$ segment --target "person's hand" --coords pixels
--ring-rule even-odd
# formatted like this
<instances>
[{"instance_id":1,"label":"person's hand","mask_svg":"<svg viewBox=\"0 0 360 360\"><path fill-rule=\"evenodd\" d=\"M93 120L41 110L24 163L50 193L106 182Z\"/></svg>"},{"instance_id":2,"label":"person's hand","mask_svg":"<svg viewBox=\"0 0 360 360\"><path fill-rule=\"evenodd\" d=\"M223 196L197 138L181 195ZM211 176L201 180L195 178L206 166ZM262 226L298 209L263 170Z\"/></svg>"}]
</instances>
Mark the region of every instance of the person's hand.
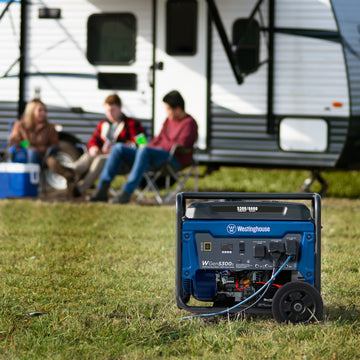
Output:
<instances>
[{"instance_id":1,"label":"person's hand","mask_svg":"<svg viewBox=\"0 0 360 360\"><path fill-rule=\"evenodd\" d=\"M111 142L107 140L106 139L102 147L101 151L103 154L107 154L110 153L112 146Z\"/></svg>"},{"instance_id":2,"label":"person's hand","mask_svg":"<svg viewBox=\"0 0 360 360\"><path fill-rule=\"evenodd\" d=\"M100 154L100 150L99 147L95 146L93 146L89 148L88 152L90 156L94 156Z\"/></svg>"},{"instance_id":3,"label":"person's hand","mask_svg":"<svg viewBox=\"0 0 360 360\"><path fill-rule=\"evenodd\" d=\"M111 145L109 146L103 147L102 149L102 153L105 154L109 154L111 151L112 147Z\"/></svg>"}]
</instances>

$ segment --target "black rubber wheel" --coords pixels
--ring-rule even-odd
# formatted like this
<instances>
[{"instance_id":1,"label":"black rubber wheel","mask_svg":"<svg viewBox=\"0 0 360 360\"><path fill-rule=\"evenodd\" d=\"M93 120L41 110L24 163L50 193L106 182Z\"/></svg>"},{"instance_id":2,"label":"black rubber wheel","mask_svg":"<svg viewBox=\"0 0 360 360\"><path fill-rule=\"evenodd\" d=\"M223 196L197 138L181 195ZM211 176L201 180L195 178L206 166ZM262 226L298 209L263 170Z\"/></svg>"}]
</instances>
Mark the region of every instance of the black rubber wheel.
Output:
<instances>
[{"instance_id":1,"label":"black rubber wheel","mask_svg":"<svg viewBox=\"0 0 360 360\"><path fill-rule=\"evenodd\" d=\"M311 285L305 282L296 281L287 283L277 290L273 298L272 305L272 312L275 319L278 323L286 322L290 322L294 324L299 323L307 323L321 321L323 314L323 302L320 293Z\"/></svg>"},{"instance_id":2,"label":"black rubber wheel","mask_svg":"<svg viewBox=\"0 0 360 360\"><path fill-rule=\"evenodd\" d=\"M60 141L59 144L60 150L55 156L58 161L63 165L67 167L71 167L71 165L74 161L78 159L81 154L78 148L73 144L69 142L65 141ZM57 174L53 173L50 169L46 169L45 174L46 184L51 188L57 190L63 190L67 188L67 186L65 178Z\"/></svg>"}]
</instances>

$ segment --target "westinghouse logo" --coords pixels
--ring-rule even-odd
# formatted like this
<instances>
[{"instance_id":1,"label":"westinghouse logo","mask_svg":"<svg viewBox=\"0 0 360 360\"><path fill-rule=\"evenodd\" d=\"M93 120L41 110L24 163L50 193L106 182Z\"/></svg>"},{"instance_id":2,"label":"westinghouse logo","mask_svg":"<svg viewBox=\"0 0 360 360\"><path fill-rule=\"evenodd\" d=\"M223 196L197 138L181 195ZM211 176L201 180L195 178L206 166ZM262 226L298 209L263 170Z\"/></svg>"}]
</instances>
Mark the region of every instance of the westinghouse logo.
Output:
<instances>
[{"instance_id":1,"label":"westinghouse logo","mask_svg":"<svg viewBox=\"0 0 360 360\"><path fill-rule=\"evenodd\" d=\"M227 232L230 234L232 234L236 233L236 225L234 224L228 224L226 230L227 228Z\"/></svg>"},{"instance_id":2,"label":"westinghouse logo","mask_svg":"<svg viewBox=\"0 0 360 360\"><path fill-rule=\"evenodd\" d=\"M226 228L226 230L229 234L242 233L261 233L270 232L271 230L272 229L268 226L238 226L234 224L228 224Z\"/></svg>"}]
</instances>

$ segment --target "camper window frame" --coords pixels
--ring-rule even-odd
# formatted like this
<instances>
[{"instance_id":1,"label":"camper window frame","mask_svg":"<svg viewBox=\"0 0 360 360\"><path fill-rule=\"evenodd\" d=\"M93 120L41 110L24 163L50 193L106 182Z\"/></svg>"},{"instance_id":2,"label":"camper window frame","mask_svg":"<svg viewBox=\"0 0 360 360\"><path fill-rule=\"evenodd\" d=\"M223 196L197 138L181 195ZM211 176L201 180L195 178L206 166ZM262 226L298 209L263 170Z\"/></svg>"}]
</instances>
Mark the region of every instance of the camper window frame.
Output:
<instances>
[{"instance_id":1,"label":"camper window frame","mask_svg":"<svg viewBox=\"0 0 360 360\"><path fill-rule=\"evenodd\" d=\"M136 49L137 27L137 20L134 14L129 12L119 12L117 13L97 13L89 16L87 24L87 60L93 65L132 65L136 60ZM98 28L102 22L102 25L106 20L117 21L125 21L125 25L132 31L127 39L130 43L127 52L128 56L118 61L110 58L101 58L102 54L98 50L100 45L103 40L101 37L101 33ZM119 42L117 38L116 45L110 47L113 49L119 49ZM124 52L119 50L118 54L123 56Z\"/></svg>"}]
</instances>

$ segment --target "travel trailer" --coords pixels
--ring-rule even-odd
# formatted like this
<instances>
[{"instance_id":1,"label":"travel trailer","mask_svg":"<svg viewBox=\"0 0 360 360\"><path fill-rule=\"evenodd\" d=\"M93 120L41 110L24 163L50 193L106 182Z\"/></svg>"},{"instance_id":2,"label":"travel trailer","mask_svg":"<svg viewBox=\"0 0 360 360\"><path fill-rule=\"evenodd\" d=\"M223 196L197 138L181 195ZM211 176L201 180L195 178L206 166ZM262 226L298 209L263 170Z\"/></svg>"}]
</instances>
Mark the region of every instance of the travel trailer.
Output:
<instances>
[{"instance_id":1,"label":"travel trailer","mask_svg":"<svg viewBox=\"0 0 360 360\"><path fill-rule=\"evenodd\" d=\"M307 168L318 174L323 169L360 169L360 4L358 0L125 0L66 0L0 1L0 146L5 149L11 125L20 115L26 102L38 95L48 106L49 120L59 125L64 157L77 157L102 114L102 104L108 94L115 92L123 99L125 114L141 120L148 130L149 136L159 131L166 116L162 102L163 97L169 90L178 89L184 96L187 110L197 120L199 127L199 162L210 166L227 165Z\"/></svg>"}]
</instances>

